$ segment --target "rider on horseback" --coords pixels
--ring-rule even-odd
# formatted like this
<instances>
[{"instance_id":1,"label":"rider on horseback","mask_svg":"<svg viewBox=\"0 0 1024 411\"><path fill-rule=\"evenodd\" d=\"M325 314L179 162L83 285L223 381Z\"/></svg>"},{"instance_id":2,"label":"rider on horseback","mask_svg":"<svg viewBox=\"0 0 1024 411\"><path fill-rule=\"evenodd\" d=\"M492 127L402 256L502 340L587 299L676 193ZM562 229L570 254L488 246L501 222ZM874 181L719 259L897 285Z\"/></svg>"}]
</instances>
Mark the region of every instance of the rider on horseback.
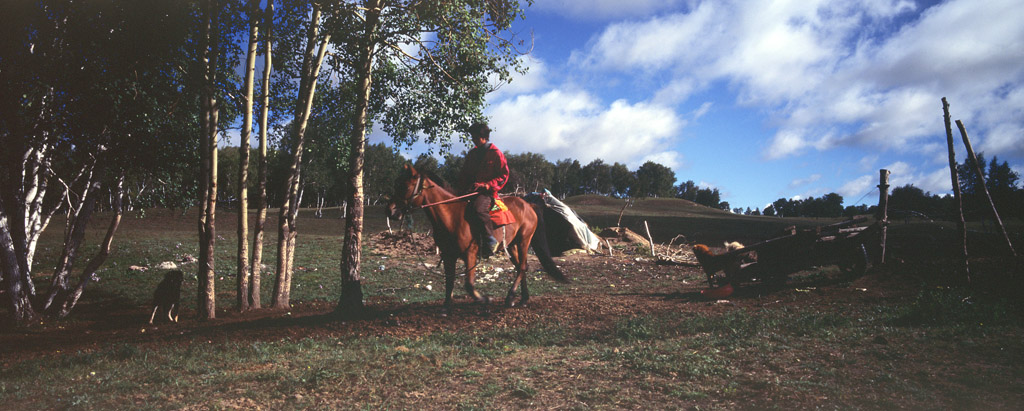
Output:
<instances>
[{"instance_id":1,"label":"rider on horseback","mask_svg":"<svg viewBox=\"0 0 1024 411\"><path fill-rule=\"evenodd\" d=\"M504 154L490 142L490 129L486 123L477 122L468 129L475 147L468 152L459 178L459 189L464 192L477 192L481 194L471 198L469 206L466 211L466 219L470 222L474 236L480 243L485 258L495 253L499 244L492 234L495 226L490 217L490 211L495 204L499 192L508 180L509 170Z\"/></svg>"}]
</instances>

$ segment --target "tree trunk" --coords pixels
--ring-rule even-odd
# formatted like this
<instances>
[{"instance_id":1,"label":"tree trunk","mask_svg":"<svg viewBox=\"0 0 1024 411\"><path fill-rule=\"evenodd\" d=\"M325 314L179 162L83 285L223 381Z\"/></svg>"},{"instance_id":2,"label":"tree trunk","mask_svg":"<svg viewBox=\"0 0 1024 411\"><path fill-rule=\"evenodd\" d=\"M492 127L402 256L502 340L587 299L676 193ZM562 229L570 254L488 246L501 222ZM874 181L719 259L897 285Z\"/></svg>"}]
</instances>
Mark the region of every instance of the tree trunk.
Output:
<instances>
[{"instance_id":1,"label":"tree trunk","mask_svg":"<svg viewBox=\"0 0 1024 411\"><path fill-rule=\"evenodd\" d=\"M42 197L47 195L47 181L43 175L52 172L49 166L50 160L47 153L48 144L44 144L41 148L34 149L27 155L33 159L25 163L24 170L26 176L37 175L31 178L26 178L24 220L26 224L24 228L26 249L25 262L26 271L32 272L35 249L39 238L51 220L53 216L60 207L54 206L48 209L44 206ZM62 188L56 197L70 202L71 187L77 186L81 183L85 187L83 196L77 199L79 206L73 210L69 209L69 217L64 244L65 248L58 266L64 268L68 251L68 234L72 232L72 222L76 219L91 183L95 164L95 160L90 164L82 166L74 177L60 185ZM35 291L31 281L26 286L30 295L35 296ZM54 281L51 281L51 291L59 276L55 274ZM66 280L62 284L65 291L68 287ZM46 299L46 305L49 305L52 295ZM81 224L84 231L86 221Z\"/></svg>"},{"instance_id":2,"label":"tree trunk","mask_svg":"<svg viewBox=\"0 0 1024 411\"><path fill-rule=\"evenodd\" d=\"M346 224L341 266L342 290L336 310L337 314L343 316L356 316L361 314L364 307L361 286L360 264L361 256L361 240L363 228L364 202L363 172L365 151L365 135L369 100L372 83L372 72L376 33L379 24L380 10L379 0L368 1L365 22L366 26L364 42L361 47L359 65L357 69L359 95L356 102L356 115L353 120L353 126L349 141L351 151L349 167L350 185L351 192L348 201L349 208L346 212Z\"/></svg>"},{"instance_id":3,"label":"tree trunk","mask_svg":"<svg viewBox=\"0 0 1024 411\"><path fill-rule=\"evenodd\" d=\"M237 305L240 312L250 310L248 246L248 185L249 142L252 133L255 66L258 42L258 24L260 16L259 0L251 0L248 9L250 20L245 79L245 103L243 125L240 144L239 169L239 196L237 234L238 241L237 264L236 276L237 282Z\"/></svg>"},{"instance_id":4,"label":"tree trunk","mask_svg":"<svg viewBox=\"0 0 1024 411\"><path fill-rule=\"evenodd\" d=\"M85 236L85 231L94 209L100 185L99 177L95 179L91 171L82 193L76 200L77 204L69 209L64 241L64 247L60 261L51 281L50 288L42 308L44 312L50 310L54 303L61 305L70 291L70 278L72 269Z\"/></svg>"},{"instance_id":5,"label":"tree trunk","mask_svg":"<svg viewBox=\"0 0 1024 411\"><path fill-rule=\"evenodd\" d=\"M203 319L202 309L205 305L206 273L209 257L206 245L208 240L207 223L207 213L209 189L210 159L210 144L208 132L210 128L210 102L204 90L201 100L202 110L201 121L200 174L200 183L198 203L199 209L197 224L198 238L197 283L197 318Z\"/></svg>"},{"instance_id":6,"label":"tree trunk","mask_svg":"<svg viewBox=\"0 0 1024 411\"><path fill-rule=\"evenodd\" d=\"M45 212L43 200L47 193L48 180L45 175L50 172L48 153L50 146L44 143L41 147L32 151L31 158L27 164L24 173L29 187L25 194L26 206L25 220L27 260L27 271L32 271L35 250L39 238L47 226L57 207L53 207L49 212ZM35 290L30 288L29 293L34 296Z\"/></svg>"},{"instance_id":7,"label":"tree trunk","mask_svg":"<svg viewBox=\"0 0 1024 411\"><path fill-rule=\"evenodd\" d=\"M29 274L19 262L17 247L12 237L12 233L2 199L0 201L0 266L0 270L3 274L3 285L7 295L6 301L14 323L20 326L26 325L38 316L32 307L29 295L23 286L25 279Z\"/></svg>"},{"instance_id":8,"label":"tree trunk","mask_svg":"<svg viewBox=\"0 0 1024 411\"><path fill-rule=\"evenodd\" d=\"M216 315L215 282L215 249L216 237L215 220L217 196L218 164L218 137L217 128L219 111L216 106L217 101L213 100L214 106L212 113L212 132L209 137L211 150L209 155L210 161L209 185L206 225L207 241L205 245L206 249L207 261L204 275L203 306L200 310L205 319L214 319Z\"/></svg>"},{"instance_id":9,"label":"tree trunk","mask_svg":"<svg viewBox=\"0 0 1024 411\"><path fill-rule=\"evenodd\" d=\"M203 129L201 133L203 144L203 168L200 225L200 260L198 265L197 314L198 319L212 319L216 317L215 292L215 216L217 192L217 139L219 107L214 91L219 48L215 29L218 25L220 12L215 0L203 2L204 23L203 28L202 43L205 67L203 91Z\"/></svg>"},{"instance_id":10,"label":"tree trunk","mask_svg":"<svg viewBox=\"0 0 1024 411\"><path fill-rule=\"evenodd\" d=\"M112 200L112 208L114 213L103 242L98 253L89 262L83 271L78 284L70 293L63 303L60 311L58 315L61 318L68 316L75 306L83 293L85 288L88 283L96 278L95 274L99 267L103 264L110 254L113 237L117 230L123 214L122 200L124 195L123 188L124 176L122 175L118 180L115 188L110 192L114 193Z\"/></svg>"},{"instance_id":11,"label":"tree trunk","mask_svg":"<svg viewBox=\"0 0 1024 411\"><path fill-rule=\"evenodd\" d=\"M326 34L320 41L317 49L321 11L319 4L314 4L307 36L307 43L300 82L299 98L296 104L294 121L295 127L294 138L295 146L285 190L284 200L279 213L277 279L275 283L274 308L288 308L290 304L290 286L293 273L291 264L294 258L294 247L297 234L296 227L297 212L299 205L299 187L304 139L311 111L318 76L330 37Z\"/></svg>"},{"instance_id":12,"label":"tree trunk","mask_svg":"<svg viewBox=\"0 0 1024 411\"><path fill-rule=\"evenodd\" d=\"M260 135L258 169L258 182L257 215L254 230L254 236L251 263L251 276L249 292L249 305L251 309L261 309L261 271L264 235L267 209L267 131L269 104L270 78L272 62L271 32L274 12L273 1L268 1L264 19L266 25L263 79L262 88L262 101L260 119Z\"/></svg>"}]
</instances>

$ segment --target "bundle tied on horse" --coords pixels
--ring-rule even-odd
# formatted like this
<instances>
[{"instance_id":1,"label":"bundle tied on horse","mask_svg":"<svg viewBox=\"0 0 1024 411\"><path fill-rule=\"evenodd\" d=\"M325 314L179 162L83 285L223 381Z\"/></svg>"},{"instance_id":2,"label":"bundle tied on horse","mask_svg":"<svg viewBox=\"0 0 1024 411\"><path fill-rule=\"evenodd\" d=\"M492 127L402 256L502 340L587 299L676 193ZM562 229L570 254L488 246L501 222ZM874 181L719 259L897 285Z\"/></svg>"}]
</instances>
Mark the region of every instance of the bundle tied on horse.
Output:
<instances>
[{"instance_id":1,"label":"bundle tied on horse","mask_svg":"<svg viewBox=\"0 0 1024 411\"><path fill-rule=\"evenodd\" d=\"M474 240L469 223L466 219L467 198L477 194L457 196L438 184L436 180L406 164L395 183L395 190L386 210L389 217L396 218L422 208L431 223L434 241L440 252L445 274L445 310L451 309L455 277L456 262L460 259L465 262L467 269L465 288L468 295L478 302L486 302L490 299L476 291L474 286L478 261L479 243ZM553 260L547 242L542 210L543 204L530 203L519 197L504 197L503 201L515 220L492 233L506 246L509 258L515 267L515 273L505 301L506 306L515 306L516 290L521 288L520 306L526 305L529 299L527 284L528 260L528 249L532 247L545 272L552 278L563 283L569 282Z\"/></svg>"}]
</instances>

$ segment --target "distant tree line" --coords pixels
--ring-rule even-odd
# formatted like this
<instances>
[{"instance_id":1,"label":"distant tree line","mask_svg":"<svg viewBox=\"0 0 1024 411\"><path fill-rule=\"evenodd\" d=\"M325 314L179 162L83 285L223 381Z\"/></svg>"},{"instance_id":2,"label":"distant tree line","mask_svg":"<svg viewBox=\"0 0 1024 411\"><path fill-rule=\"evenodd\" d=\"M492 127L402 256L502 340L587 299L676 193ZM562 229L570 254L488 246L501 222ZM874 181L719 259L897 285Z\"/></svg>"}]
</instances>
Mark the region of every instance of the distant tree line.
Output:
<instances>
[{"instance_id":1,"label":"distant tree line","mask_svg":"<svg viewBox=\"0 0 1024 411\"><path fill-rule=\"evenodd\" d=\"M697 187L693 180L676 185L676 175L670 168L652 161L646 162L635 170L630 170L626 165L617 162L609 164L598 158L585 165L571 158L550 162L541 154L528 152L524 153L505 153L510 169L510 178L503 191L508 194L535 192L547 189L560 198L587 194L608 196L617 198L642 197L682 198L710 207L728 209L728 203L722 202L718 189ZM391 194L394 180L403 162L410 162L419 169L434 173L452 186L456 183L465 153L456 154L448 153L440 160L428 154L422 154L410 161L401 156L398 150L380 143L367 148L366 181L367 202L378 203Z\"/></svg>"},{"instance_id":2,"label":"distant tree line","mask_svg":"<svg viewBox=\"0 0 1024 411\"><path fill-rule=\"evenodd\" d=\"M819 198L795 199L779 198L763 210L733 209L736 214L794 217L850 217L855 215L875 213L876 206L858 205L843 206L843 197L835 193L829 193ZM996 157L986 163L984 154L978 154L978 161L985 179L985 184L1002 218L1024 218L1024 188L1020 187L1020 175L1012 169L1006 161L1000 163ZM952 219L956 212L955 200L951 195L938 195L927 192L911 184L892 188L889 199L889 215L895 218L911 217L942 220ZM981 188L972 160L968 159L957 165L957 170L965 217L970 220L991 219L991 207Z\"/></svg>"},{"instance_id":3,"label":"distant tree line","mask_svg":"<svg viewBox=\"0 0 1024 411\"><path fill-rule=\"evenodd\" d=\"M728 202L722 202L719 189L698 187L691 179L675 186L676 175L669 167L650 161L631 171L626 165L616 162L609 165L599 158L585 165L574 159L563 159L552 163L541 154L529 152L524 153L506 153L510 171L510 178L503 191L509 194L535 192L547 189L560 198L588 194L608 196L617 198L638 197L680 198L713 208L728 209ZM456 184L465 153L447 153L440 159L425 153L411 160L405 158L397 148L381 143L367 145L364 180L365 204L382 204L392 194L393 184L403 164L411 163L419 169L433 173L450 185ZM310 208L341 206L346 197L346 186L340 177L348 172L346 164L335 161L320 161L321 157L307 153L303 161L304 176L301 185L301 206ZM281 203L280 194L287 179L289 155L282 155L282 150L272 147L268 151L268 201L272 207ZM225 175L237 175L239 164L239 147L224 147L219 150L219 173ZM229 203L236 202L237 180L227 180L218 186L220 201ZM173 204L160 198L157 190L141 197L138 202L141 207L162 206ZM249 189L254 190L256 182L249 181ZM250 162L255 162L255 155L249 155Z\"/></svg>"},{"instance_id":4,"label":"distant tree line","mask_svg":"<svg viewBox=\"0 0 1024 411\"><path fill-rule=\"evenodd\" d=\"M541 153L506 153L510 169L510 179L504 191L510 194L540 191L546 188L560 198L588 194L609 196L616 198L639 197L679 198L712 208L730 210L729 203L722 201L719 189L700 187L690 179L675 185L676 175L669 167L650 161L633 170L618 162L609 164L598 158L585 165L571 158L550 162ZM446 153L441 159L425 153L411 160L404 157L397 148L382 143L367 145L365 176L366 204L381 204L387 200L402 164L411 163L442 178L446 184L455 185L465 154ZM835 192L821 196L798 199L779 198L763 209L739 208L731 209L732 213L761 216L837 218L873 213L875 205L844 205L844 198ZM348 172L338 161L321 161L317 155L308 155L302 187L302 206L311 208L340 206L346 197L345 184L337 177ZM891 214L898 218L905 215L933 219L951 219L955 210L952 197L933 194L909 184L891 189L889 204ZM1020 188L1020 176L1010 168L1007 162L994 158L986 163L984 154L979 154L979 161L985 164L986 184L1004 218L1024 217L1024 207L1016 206L1024 203L1024 189ZM965 213L969 219L989 218L990 210L968 160L958 165L958 173L964 198ZM269 167L268 186L270 205L280 204L279 194L287 176L287 165L279 150L270 149L268 156ZM239 152L237 147L221 148L220 174L231 175L237 172ZM221 199L230 202L238 191L234 179L220 184ZM152 195L139 198L144 206L162 205L157 195L159 191L153 190ZM251 191L256 182L250 182ZM179 186L189 183L175 183Z\"/></svg>"},{"instance_id":5,"label":"distant tree line","mask_svg":"<svg viewBox=\"0 0 1024 411\"><path fill-rule=\"evenodd\" d=\"M811 197L799 200L780 198L764 209L763 214L767 216L796 217L837 217L842 216L844 211L843 204L843 197L835 193L829 193L819 198Z\"/></svg>"}]
</instances>

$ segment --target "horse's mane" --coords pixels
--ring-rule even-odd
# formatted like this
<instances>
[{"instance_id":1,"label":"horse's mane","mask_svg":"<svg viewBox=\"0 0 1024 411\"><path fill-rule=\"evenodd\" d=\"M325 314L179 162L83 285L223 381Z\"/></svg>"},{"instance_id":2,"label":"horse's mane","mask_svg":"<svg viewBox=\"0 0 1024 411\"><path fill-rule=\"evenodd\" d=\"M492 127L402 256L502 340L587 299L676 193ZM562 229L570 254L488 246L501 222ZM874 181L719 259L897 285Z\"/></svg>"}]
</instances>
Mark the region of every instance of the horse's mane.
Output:
<instances>
[{"instance_id":1,"label":"horse's mane","mask_svg":"<svg viewBox=\"0 0 1024 411\"><path fill-rule=\"evenodd\" d=\"M417 172L425 176L442 188L447 191L454 193L454 189L448 182L434 171L428 170L416 169ZM411 178L411 173L409 169L402 168L401 176L401 180L405 180Z\"/></svg>"}]
</instances>

